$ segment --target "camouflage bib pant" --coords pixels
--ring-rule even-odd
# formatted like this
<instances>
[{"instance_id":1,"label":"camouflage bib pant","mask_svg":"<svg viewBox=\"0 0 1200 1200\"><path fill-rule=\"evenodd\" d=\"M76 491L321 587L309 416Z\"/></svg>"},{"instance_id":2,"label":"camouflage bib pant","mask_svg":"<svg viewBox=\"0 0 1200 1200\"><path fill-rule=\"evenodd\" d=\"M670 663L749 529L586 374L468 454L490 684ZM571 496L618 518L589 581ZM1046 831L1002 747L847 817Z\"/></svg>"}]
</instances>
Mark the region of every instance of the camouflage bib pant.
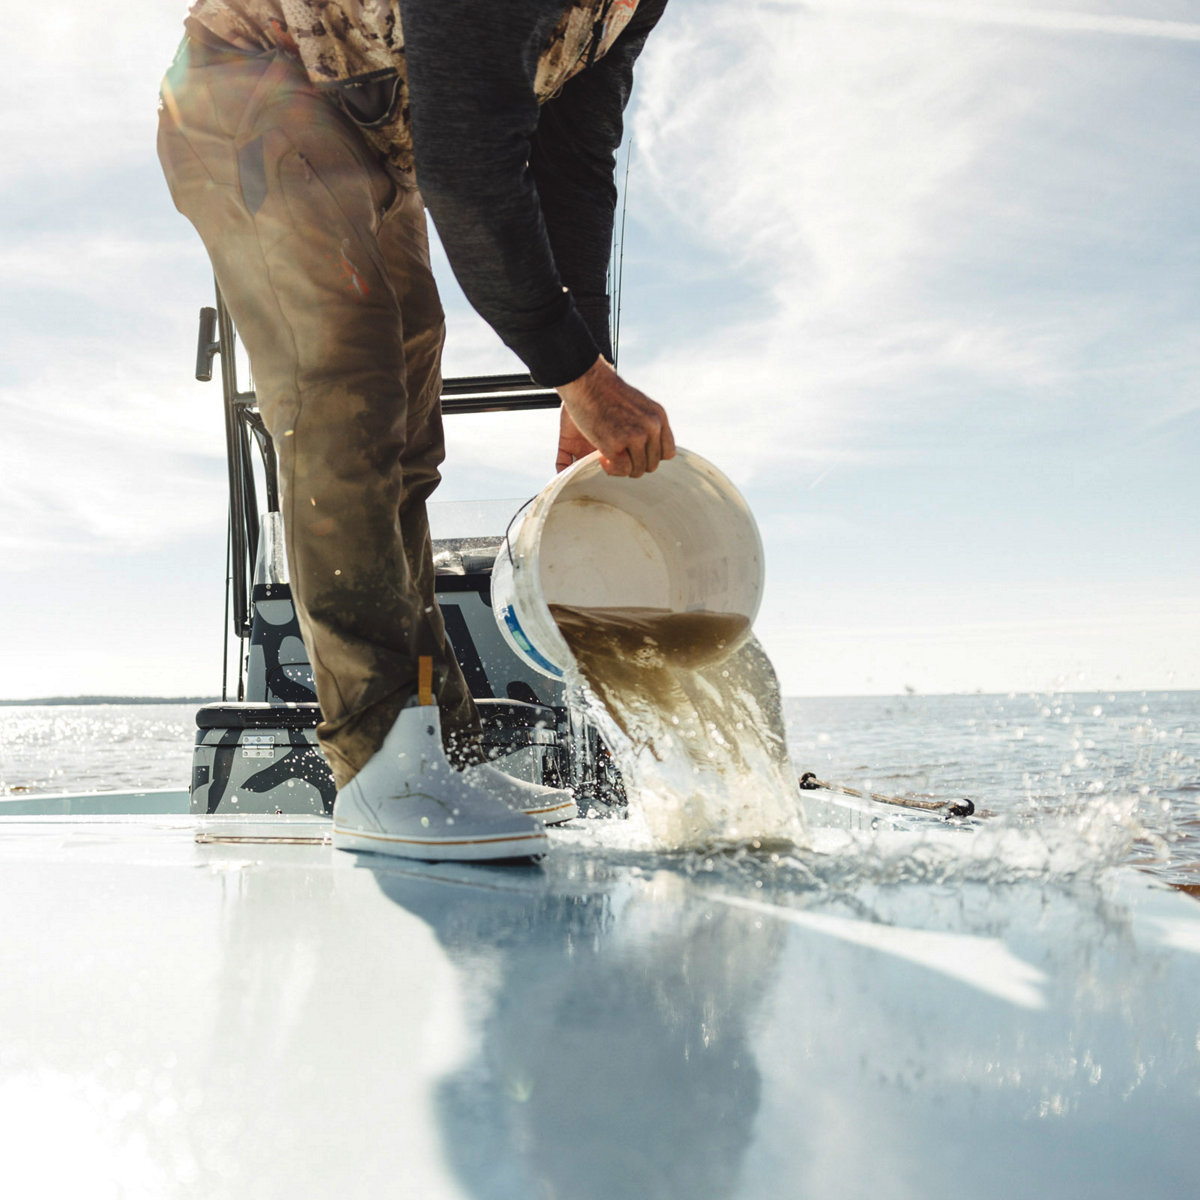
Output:
<instances>
[{"instance_id":1,"label":"camouflage bib pant","mask_svg":"<svg viewBox=\"0 0 1200 1200\"><path fill-rule=\"evenodd\" d=\"M186 41L164 84L158 150L175 204L200 232L252 366L260 409L278 452L282 506L294 597L324 719L317 732L340 788L378 748L400 709L417 692L417 656L431 653L444 733L450 738L477 731L479 718L445 634L434 596L434 572L425 503L439 481L444 448L439 400L443 315L431 271L423 205L412 179L383 167L355 124L312 86L296 61L280 53L255 56L211 51Z\"/></svg>"}]
</instances>

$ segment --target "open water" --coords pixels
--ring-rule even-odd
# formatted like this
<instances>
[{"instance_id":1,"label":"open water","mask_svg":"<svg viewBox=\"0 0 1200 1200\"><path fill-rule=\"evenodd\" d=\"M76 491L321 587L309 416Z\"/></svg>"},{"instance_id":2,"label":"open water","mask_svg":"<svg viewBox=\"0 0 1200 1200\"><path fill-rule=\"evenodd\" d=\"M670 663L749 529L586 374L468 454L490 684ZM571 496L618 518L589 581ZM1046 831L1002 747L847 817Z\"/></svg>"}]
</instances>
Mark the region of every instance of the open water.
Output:
<instances>
[{"instance_id":1,"label":"open water","mask_svg":"<svg viewBox=\"0 0 1200 1200\"><path fill-rule=\"evenodd\" d=\"M785 712L790 753L797 771L812 771L824 781L893 795L942 798L968 796L982 809L1014 819L1069 828L1097 813L1118 812L1129 838L1128 860L1173 884L1200 892L1200 692L1140 692L1128 693L786 699ZM0 707L0 795L43 792L178 787L188 784L196 705L113 705Z\"/></svg>"}]
</instances>

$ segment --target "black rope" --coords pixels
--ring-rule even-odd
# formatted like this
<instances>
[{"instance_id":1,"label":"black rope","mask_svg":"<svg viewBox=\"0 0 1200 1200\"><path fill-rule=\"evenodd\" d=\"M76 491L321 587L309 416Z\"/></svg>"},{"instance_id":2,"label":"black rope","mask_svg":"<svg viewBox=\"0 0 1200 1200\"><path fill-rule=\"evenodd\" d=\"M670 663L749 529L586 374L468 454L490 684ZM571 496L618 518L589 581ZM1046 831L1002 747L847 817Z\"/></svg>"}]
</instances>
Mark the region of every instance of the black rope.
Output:
<instances>
[{"instance_id":1,"label":"black rope","mask_svg":"<svg viewBox=\"0 0 1200 1200\"><path fill-rule=\"evenodd\" d=\"M229 633L229 620L230 596L232 585L232 511L230 511L227 528L225 600L225 608L222 628L223 636L222 697L223 702L227 700Z\"/></svg>"},{"instance_id":2,"label":"black rope","mask_svg":"<svg viewBox=\"0 0 1200 1200\"><path fill-rule=\"evenodd\" d=\"M614 369L618 368L623 286L623 269L624 247L630 165L633 143L631 138L626 151L625 175L621 194L622 198L620 229L619 254L616 267L615 308L615 317L613 321L613 363Z\"/></svg>"}]
</instances>

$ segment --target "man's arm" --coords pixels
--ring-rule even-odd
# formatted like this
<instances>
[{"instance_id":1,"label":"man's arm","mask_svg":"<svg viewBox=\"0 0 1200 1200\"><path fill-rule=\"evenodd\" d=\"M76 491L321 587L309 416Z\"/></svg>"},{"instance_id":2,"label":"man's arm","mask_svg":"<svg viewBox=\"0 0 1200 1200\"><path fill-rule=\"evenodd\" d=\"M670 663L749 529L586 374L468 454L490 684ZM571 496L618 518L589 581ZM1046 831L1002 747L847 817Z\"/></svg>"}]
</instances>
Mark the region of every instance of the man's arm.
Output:
<instances>
[{"instance_id":1,"label":"man's arm","mask_svg":"<svg viewBox=\"0 0 1200 1200\"><path fill-rule=\"evenodd\" d=\"M558 271L605 358L612 359L607 282L617 191L614 178L616 153L623 136L623 116L633 85L634 65L665 7L666 0L643 0L608 54L569 80L559 95L543 104L528 156Z\"/></svg>"},{"instance_id":2,"label":"man's arm","mask_svg":"<svg viewBox=\"0 0 1200 1200\"><path fill-rule=\"evenodd\" d=\"M582 376L600 350L560 279L528 160L539 111L533 85L540 53L562 13L562 0L507 0L503 3L480 3L476 0L403 0L402 7L412 129L418 184L439 231L451 265L468 299L544 386L557 386Z\"/></svg>"},{"instance_id":3,"label":"man's arm","mask_svg":"<svg viewBox=\"0 0 1200 1200\"><path fill-rule=\"evenodd\" d=\"M560 389L568 420L589 445L599 449L611 474L640 475L674 452L663 409L623 381L602 361L601 340L607 350L607 332L599 340L564 286L530 161L541 114L533 88L538 58L562 12L562 0L511 0L503 5L481 5L471 0L405 0L402 10L418 181L457 277L469 300L542 383ZM611 153L609 149L607 229L611 231ZM579 269L567 250L568 271ZM577 175L568 179L569 189L580 184ZM545 138L540 152L545 160L548 146Z\"/></svg>"},{"instance_id":4,"label":"man's arm","mask_svg":"<svg viewBox=\"0 0 1200 1200\"><path fill-rule=\"evenodd\" d=\"M530 161L555 261L603 357L584 378L558 390L564 399L556 464L560 471L601 444L595 438L618 430L625 452L610 458L601 445L605 468L612 473L638 476L674 454L674 443L665 412L641 392L629 387L607 366L613 357L610 336L610 298L606 287L616 198L615 156L623 135L623 113L632 90L634 64L665 7L666 0L641 0L636 13L607 55L569 81L558 96L543 105L531 148Z\"/></svg>"}]
</instances>

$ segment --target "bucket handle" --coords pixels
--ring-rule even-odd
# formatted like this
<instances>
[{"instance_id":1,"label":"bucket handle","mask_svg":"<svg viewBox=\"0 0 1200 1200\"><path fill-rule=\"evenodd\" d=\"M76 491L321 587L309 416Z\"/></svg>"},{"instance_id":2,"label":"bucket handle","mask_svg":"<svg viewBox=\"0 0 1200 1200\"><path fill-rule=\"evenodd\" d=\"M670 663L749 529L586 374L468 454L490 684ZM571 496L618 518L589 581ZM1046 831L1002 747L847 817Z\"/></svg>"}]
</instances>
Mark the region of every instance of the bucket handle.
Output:
<instances>
[{"instance_id":1,"label":"bucket handle","mask_svg":"<svg viewBox=\"0 0 1200 1200\"><path fill-rule=\"evenodd\" d=\"M513 525L522 512L541 494L539 493L531 497L519 506L508 523L504 536L504 545L507 550L511 565L515 571L515 561L513 558L510 537L511 530Z\"/></svg>"}]
</instances>

